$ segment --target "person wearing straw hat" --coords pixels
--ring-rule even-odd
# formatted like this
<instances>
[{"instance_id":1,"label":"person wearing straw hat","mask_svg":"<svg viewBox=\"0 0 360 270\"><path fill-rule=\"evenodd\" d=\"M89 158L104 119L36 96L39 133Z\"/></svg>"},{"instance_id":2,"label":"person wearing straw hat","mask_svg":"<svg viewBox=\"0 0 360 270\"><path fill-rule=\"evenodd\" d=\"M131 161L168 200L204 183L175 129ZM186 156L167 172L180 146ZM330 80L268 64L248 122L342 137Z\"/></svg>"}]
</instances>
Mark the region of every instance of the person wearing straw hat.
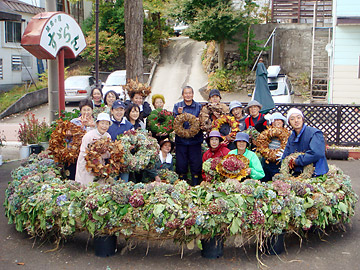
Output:
<instances>
[{"instance_id":1,"label":"person wearing straw hat","mask_svg":"<svg viewBox=\"0 0 360 270\"><path fill-rule=\"evenodd\" d=\"M295 175L299 175L302 171L304 167L310 164L313 164L315 168L313 175L316 177L327 173L329 169L328 166L325 154L325 142L323 134L321 130L309 126L304 123L304 115L298 108L291 108L287 114L287 123L293 130L289 138L281 159L283 159L293 153L298 152L304 153L296 158L292 158L289 162L289 168L294 170Z\"/></svg>"},{"instance_id":2,"label":"person wearing straw hat","mask_svg":"<svg viewBox=\"0 0 360 270\"><path fill-rule=\"evenodd\" d=\"M249 167L250 168L246 169L247 174L250 178L258 180L263 178L265 175L259 159L255 153L247 149L249 145L249 135L246 133L242 132L238 132L234 141L236 145L237 149L232 150L228 154L242 155L247 158L248 158L249 162Z\"/></svg>"},{"instance_id":3,"label":"person wearing straw hat","mask_svg":"<svg viewBox=\"0 0 360 270\"><path fill-rule=\"evenodd\" d=\"M264 114L260 113L262 106L258 101L254 100L251 100L245 108L245 112L249 115L248 116L245 120L245 124L246 128L247 129L252 126L253 128L258 122L262 122L265 127L267 124L265 120L264 122Z\"/></svg>"},{"instance_id":4,"label":"person wearing straw hat","mask_svg":"<svg viewBox=\"0 0 360 270\"><path fill-rule=\"evenodd\" d=\"M87 148L89 144L99 139L106 138L111 138L110 134L107 131L111 125L111 121L110 117L108 113L101 113L97 115L96 125L96 129L91 130L84 135L82 139L82 142L80 147L80 151L77 163L75 181L79 182L84 185L87 185L93 182L94 178L94 175L86 170L86 162L85 157Z\"/></svg>"}]
</instances>

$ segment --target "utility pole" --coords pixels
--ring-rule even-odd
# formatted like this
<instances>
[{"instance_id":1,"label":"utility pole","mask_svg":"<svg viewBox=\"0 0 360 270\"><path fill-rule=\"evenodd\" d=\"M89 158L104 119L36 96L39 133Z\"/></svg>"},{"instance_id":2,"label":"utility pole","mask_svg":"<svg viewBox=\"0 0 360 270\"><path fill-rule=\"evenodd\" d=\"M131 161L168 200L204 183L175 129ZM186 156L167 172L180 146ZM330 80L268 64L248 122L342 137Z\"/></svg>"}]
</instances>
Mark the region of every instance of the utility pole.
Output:
<instances>
[{"instance_id":1,"label":"utility pole","mask_svg":"<svg viewBox=\"0 0 360 270\"><path fill-rule=\"evenodd\" d=\"M47 60L48 70L48 98L50 113L49 111L49 115L50 123L58 118L58 110L59 106L58 101L58 66L57 59L53 60ZM56 11L56 0L46 0L45 7L46 12L51 12Z\"/></svg>"}]
</instances>

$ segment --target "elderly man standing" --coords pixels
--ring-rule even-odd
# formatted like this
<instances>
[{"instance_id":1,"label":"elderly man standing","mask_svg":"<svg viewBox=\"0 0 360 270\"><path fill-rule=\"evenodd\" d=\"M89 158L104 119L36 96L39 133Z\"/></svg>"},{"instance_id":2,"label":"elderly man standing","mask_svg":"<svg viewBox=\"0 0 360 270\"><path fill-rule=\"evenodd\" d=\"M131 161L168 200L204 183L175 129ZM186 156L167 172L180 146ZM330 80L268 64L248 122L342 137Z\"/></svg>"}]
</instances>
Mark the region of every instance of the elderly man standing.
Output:
<instances>
[{"instance_id":1,"label":"elderly man standing","mask_svg":"<svg viewBox=\"0 0 360 270\"><path fill-rule=\"evenodd\" d=\"M287 120L288 124L292 127L293 131L289 138L282 157L283 159L293 153L297 152L301 152L305 153L301 155L296 158L294 158L289 161L289 168L294 170L295 174L300 174L304 166L308 165L312 163L315 167L314 176L319 176L327 173L329 169L325 155L325 142L324 137L322 131L312 127L308 126L304 123L304 118L303 114L300 110L295 108L291 108L287 114Z\"/></svg>"},{"instance_id":2,"label":"elderly man standing","mask_svg":"<svg viewBox=\"0 0 360 270\"><path fill-rule=\"evenodd\" d=\"M180 179L186 180L187 178L188 167L190 164L190 169L192 177L192 185L196 185L200 184L200 179L202 168L202 160L201 145L203 141L203 135L200 130L194 137L190 138L182 138L176 135L175 141L176 147L176 171L179 175ZM201 109L201 105L193 100L194 93L193 88L189 86L185 86L182 91L183 101L179 102L175 104L173 109L173 113L175 117L183 113L188 113L192 114L197 117L198 117Z\"/></svg>"}]
</instances>

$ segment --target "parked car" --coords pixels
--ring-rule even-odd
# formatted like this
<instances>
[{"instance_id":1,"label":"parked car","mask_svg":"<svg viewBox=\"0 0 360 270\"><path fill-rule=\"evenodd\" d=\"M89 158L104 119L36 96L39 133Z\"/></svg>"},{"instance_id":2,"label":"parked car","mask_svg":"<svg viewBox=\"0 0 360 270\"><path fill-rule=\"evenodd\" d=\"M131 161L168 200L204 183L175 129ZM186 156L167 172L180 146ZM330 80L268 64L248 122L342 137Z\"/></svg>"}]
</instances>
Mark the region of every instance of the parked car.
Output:
<instances>
[{"instance_id":1,"label":"parked car","mask_svg":"<svg viewBox=\"0 0 360 270\"><path fill-rule=\"evenodd\" d=\"M182 22L175 24L173 28L174 29L174 33L177 37L181 35L183 31L187 29L189 26L184 23L185 22Z\"/></svg>"},{"instance_id":2,"label":"parked car","mask_svg":"<svg viewBox=\"0 0 360 270\"><path fill-rule=\"evenodd\" d=\"M267 70L268 72L268 84L274 103L293 103L294 101L294 94L293 87L290 80L287 75L283 74L280 74L281 67L279 66L269 66Z\"/></svg>"},{"instance_id":3,"label":"parked car","mask_svg":"<svg viewBox=\"0 0 360 270\"><path fill-rule=\"evenodd\" d=\"M113 90L117 93L119 94L119 98L124 101L126 100L126 94L122 86L126 84L126 70L118 70L113 72L108 76L102 89L103 94L105 97L105 95L108 91Z\"/></svg>"},{"instance_id":4,"label":"parked car","mask_svg":"<svg viewBox=\"0 0 360 270\"><path fill-rule=\"evenodd\" d=\"M78 102L90 96L92 89L96 87L95 81L96 81L94 77L92 76L70 76L72 77L68 77L65 81L65 102Z\"/></svg>"}]
</instances>

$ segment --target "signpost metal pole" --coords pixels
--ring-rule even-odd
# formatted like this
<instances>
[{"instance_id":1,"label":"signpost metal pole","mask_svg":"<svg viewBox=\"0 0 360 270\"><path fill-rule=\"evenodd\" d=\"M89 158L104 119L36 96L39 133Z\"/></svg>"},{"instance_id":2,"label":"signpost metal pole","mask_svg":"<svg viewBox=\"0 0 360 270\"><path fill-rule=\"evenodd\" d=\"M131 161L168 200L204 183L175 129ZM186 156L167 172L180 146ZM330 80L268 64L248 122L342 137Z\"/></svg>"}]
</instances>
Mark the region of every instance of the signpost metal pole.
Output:
<instances>
[{"instance_id":1,"label":"signpost metal pole","mask_svg":"<svg viewBox=\"0 0 360 270\"><path fill-rule=\"evenodd\" d=\"M58 61L59 78L58 82L59 94L59 114L60 116L62 112L65 111L65 98L64 75L64 58L65 52L64 54L64 49L61 49L59 52L57 57Z\"/></svg>"},{"instance_id":2,"label":"signpost metal pole","mask_svg":"<svg viewBox=\"0 0 360 270\"><path fill-rule=\"evenodd\" d=\"M95 20L96 28L95 26L96 41L95 54L96 52L95 65L95 71L96 87L100 87L99 82L99 0L96 0L95 7Z\"/></svg>"}]
</instances>

